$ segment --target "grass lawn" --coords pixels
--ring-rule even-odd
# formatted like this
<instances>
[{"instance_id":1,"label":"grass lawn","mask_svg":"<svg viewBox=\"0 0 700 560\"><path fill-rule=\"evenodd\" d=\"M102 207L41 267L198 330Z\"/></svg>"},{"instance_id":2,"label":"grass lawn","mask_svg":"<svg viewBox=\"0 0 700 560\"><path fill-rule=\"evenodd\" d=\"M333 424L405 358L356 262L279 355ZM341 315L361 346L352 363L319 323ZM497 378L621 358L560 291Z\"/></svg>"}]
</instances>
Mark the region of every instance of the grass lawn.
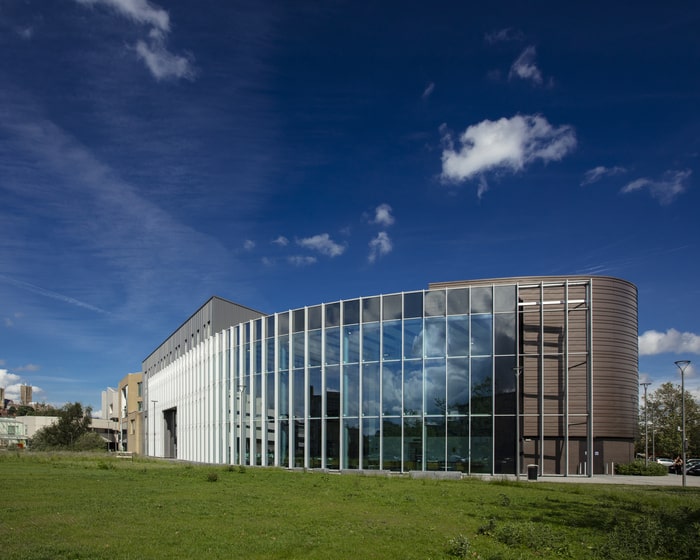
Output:
<instances>
[{"instance_id":1,"label":"grass lawn","mask_svg":"<svg viewBox=\"0 0 700 560\"><path fill-rule=\"evenodd\" d=\"M0 510L0 556L4 559L231 559L432 559L473 558L490 559L569 558L632 559L645 558L700 559L700 490L693 488L644 487L515 482L488 482L473 478L457 481L443 481L286 471L279 469L195 466L163 461L117 459L105 455L0 453L0 479L3 489Z\"/></svg>"}]
</instances>

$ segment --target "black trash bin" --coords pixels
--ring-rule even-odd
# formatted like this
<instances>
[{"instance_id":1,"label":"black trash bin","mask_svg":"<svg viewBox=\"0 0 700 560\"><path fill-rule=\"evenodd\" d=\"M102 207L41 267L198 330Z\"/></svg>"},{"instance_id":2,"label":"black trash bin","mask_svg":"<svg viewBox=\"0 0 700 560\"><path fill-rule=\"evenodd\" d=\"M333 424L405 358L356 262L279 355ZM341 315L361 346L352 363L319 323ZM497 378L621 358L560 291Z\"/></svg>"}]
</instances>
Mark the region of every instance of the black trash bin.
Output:
<instances>
[{"instance_id":1,"label":"black trash bin","mask_svg":"<svg viewBox=\"0 0 700 560\"><path fill-rule=\"evenodd\" d=\"M528 480L531 480L536 481L538 477L538 465L528 465L527 468L528 476Z\"/></svg>"}]
</instances>

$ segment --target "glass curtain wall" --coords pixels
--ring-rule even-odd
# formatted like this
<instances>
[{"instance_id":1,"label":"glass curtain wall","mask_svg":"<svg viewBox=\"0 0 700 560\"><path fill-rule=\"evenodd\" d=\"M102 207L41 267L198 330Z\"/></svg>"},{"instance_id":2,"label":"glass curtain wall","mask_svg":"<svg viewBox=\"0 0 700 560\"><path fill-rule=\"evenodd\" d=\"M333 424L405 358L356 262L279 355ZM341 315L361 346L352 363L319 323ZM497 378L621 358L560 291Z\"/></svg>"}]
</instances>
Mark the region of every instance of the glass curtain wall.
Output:
<instances>
[{"instance_id":1,"label":"glass curtain wall","mask_svg":"<svg viewBox=\"0 0 700 560\"><path fill-rule=\"evenodd\" d=\"M253 421L239 432L245 440L241 446L246 463L328 469L453 470L474 473L513 473L515 468L515 373L517 352L516 289L514 284L411 292L343 301L281 313L242 325L241 414Z\"/></svg>"}]
</instances>

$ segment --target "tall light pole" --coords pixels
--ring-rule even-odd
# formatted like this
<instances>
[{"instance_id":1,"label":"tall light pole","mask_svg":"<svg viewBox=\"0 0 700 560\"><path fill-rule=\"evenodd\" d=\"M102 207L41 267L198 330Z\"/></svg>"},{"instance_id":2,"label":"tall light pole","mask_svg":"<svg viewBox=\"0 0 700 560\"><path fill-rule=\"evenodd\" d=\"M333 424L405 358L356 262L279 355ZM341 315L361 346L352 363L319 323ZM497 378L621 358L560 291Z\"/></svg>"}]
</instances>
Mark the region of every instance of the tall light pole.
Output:
<instances>
[{"instance_id":1,"label":"tall light pole","mask_svg":"<svg viewBox=\"0 0 700 560\"><path fill-rule=\"evenodd\" d=\"M644 387L644 413L645 435L645 468L648 467L648 427L647 414L648 410L647 401L647 388L652 382L644 382L640 384Z\"/></svg>"},{"instance_id":2,"label":"tall light pole","mask_svg":"<svg viewBox=\"0 0 700 560\"><path fill-rule=\"evenodd\" d=\"M519 379L522 371L522 367L514 367L513 369L516 381L516 419L515 417L516 425L516 459L515 457L516 480L519 480L520 470L521 470L520 459L520 409L519 402L520 398L519 391L520 384Z\"/></svg>"},{"instance_id":3,"label":"tall light pole","mask_svg":"<svg viewBox=\"0 0 700 560\"><path fill-rule=\"evenodd\" d=\"M691 364L690 360L681 360L673 362L679 368L681 375L681 402L682 424L681 434L682 442L682 484L684 488L686 485L686 449L685 416L685 402L684 379L684 375L686 368Z\"/></svg>"},{"instance_id":4,"label":"tall light pole","mask_svg":"<svg viewBox=\"0 0 700 560\"><path fill-rule=\"evenodd\" d=\"M151 400L151 402L153 406L153 412L152 410L153 418L153 451L152 455L155 457L156 456L155 443L156 440L155 431L156 420L155 415L155 405L159 402L156 400Z\"/></svg>"}]
</instances>

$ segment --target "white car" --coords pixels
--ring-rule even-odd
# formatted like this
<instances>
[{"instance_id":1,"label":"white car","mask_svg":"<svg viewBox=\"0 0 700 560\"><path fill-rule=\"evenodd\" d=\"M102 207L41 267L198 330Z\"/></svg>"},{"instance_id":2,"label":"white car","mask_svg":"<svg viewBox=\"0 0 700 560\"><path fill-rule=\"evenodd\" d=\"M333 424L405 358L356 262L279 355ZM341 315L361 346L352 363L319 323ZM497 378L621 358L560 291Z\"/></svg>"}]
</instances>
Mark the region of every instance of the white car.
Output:
<instances>
[{"instance_id":1,"label":"white car","mask_svg":"<svg viewBox=\"0 0 700 560\"><path fill-rule=\"evenodd\" d=\"M674 461L668 458L664 458L660 457L656 458L656 462L664 466L669 467L673 466L674 465Z\"/></svg>"}]
</instances>

